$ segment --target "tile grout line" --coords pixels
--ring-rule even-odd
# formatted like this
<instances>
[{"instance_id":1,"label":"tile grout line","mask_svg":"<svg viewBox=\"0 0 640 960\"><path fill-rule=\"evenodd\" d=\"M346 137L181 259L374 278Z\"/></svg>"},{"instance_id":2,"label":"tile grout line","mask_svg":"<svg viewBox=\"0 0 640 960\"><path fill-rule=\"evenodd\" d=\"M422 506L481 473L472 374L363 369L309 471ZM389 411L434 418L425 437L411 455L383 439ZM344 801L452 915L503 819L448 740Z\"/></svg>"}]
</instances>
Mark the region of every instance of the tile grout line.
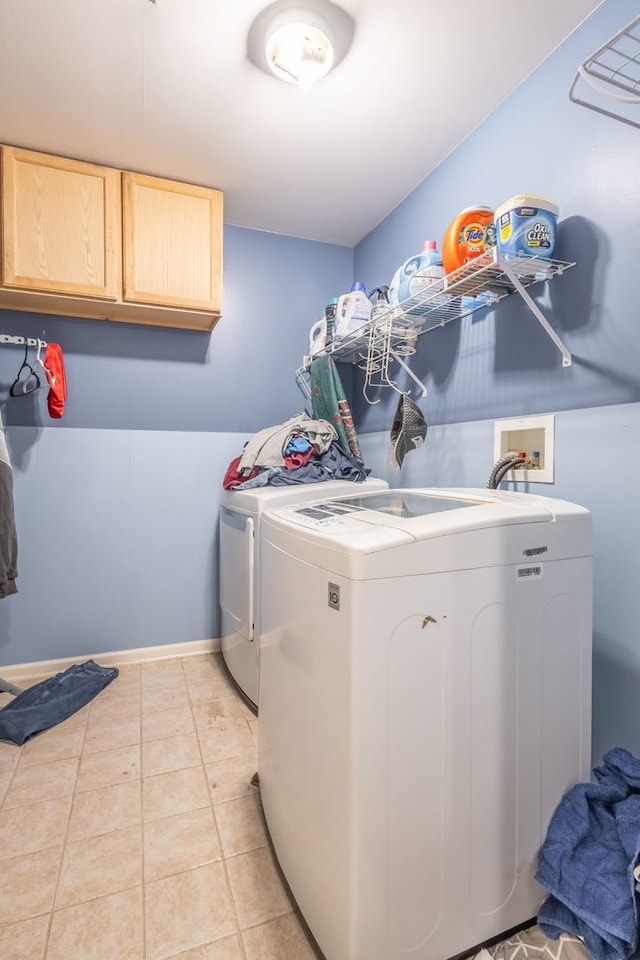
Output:
<instances>
[{"instance_id":1,"label":"tile grout line","mask_svg":"<svg viewBox=\"0 0 640 960\"><path fill-rule=\"evenodd\" d=\"M143 796L144 772L143 741L143 713L142 694L143 690L142 679L142 667L138 663L138 688L140 709L139 714L139 749L140 775L138 797L140 821L140 832L141 854L140 868L141 872L141 919L142 960L146 960L147 956L146 919L146 894L145 871L145 842Z\"/></svg>"},{"instance_id":2,"label":"tile grout line","mask_svg":"<svg viewBox=\"0 0 640 960\"><path fill-rule=\"evenodd\" d=\"M3 808L13 782L13 780L20 764L21 754L20 754L16 763L11 771L10 770L9 778L2 800L0 804L0 813ZM23 747L16 747L17 750L21 751Z\"/></svg>"},{"instance_id":3,"label":"tile grout line","mask_svg":"<svg viewBox=\"0 0 640 960\"><path fill-rule=\"evenodd\" d=\"M49 941L54 914L63 910L86 904L102 899L106 896L110 896L114 894L101 894L68 905L56 911L55 904L59 886L62 865L68 844L75 842L69 840L70 819L75 805L76 796L92 791L77 791L77 785L81 763L87 743L87 736L90 722L93 712L94 698L89 705L89 710L84 727L81 750L78 760L78 764L72 797L63 844L62 851L54 892L52 907L50 914L45 943L45 952L44 957L46 958L49 947ZM118 893L136 889L139 883L131 887L127 887L114 893ZM102 750L95 753L105 753L109 750ZM92 838L86 837L77 841L87 840ZM120 828L116 826L116 831L109 831L110 833L115 832ZM94 756L94 754L87 754L87 756ZM105 836L104 833L97 836ZM120 749L116 747L110 749Z\"/></svg>"},{"instance_id":4,"label":"tile grout line","mask_svg":"<svg viewBox=\"0 0 640 960\"><path fill-rule=\"evenodd\" d=\"M78 764L76 770L76 775L69 808L64 836L60 844L60 860L58 866L57 874L52 897L51 908L47 911L24 918L23 922L34 919L41 916L48 916L46 933L44 943L44 951L42 956L46 958L46 953L48 949L49 937L54 913L55 902L64 854L75 793L75 789L79 768L80 759L84 745L88 724L88 717L87 717L82 738L82 745L80 749L80 753L77 758ZM0 813L2 812L6 798L7 797L14 778L21 764L23 758L22 749L25 744L15 747L19 752L18 759L11 772L8 784L0 806ZM57 844L51 847L41 848L43 850L52 850L57 849ZM11 924L0 924L0 926L8 926ZM20 857L24 856L26 854L21 854ZM43 763L50 762L45 760ZM38 766L37 763L32 766Z\"/></svg>"},{"instance_id":5,"label":"tile grout line","mask_svg":"<svg viewBox=\"0 0 640 960\"><path fill-rule=\"evenodd\" d=\"M206 783L210 806L219 846L222 866L228 893L233 909L236 932L236 938L240 948L242 959L246 960L246 952L238 917L237 908L226 863L222 839L215 811L215 806L208 781L205 762L197 726L194 705L186 675L185 680L196 738L201 759L201 766ZM181 661L183 669L184 674L184 662Z\"/></svg>"},{"instance_id":6,"label":"tile grout line","mask_svg":"<svg viewBox=\"0 0 640 960\"><path fill-rule=\"evenodd\" d=\"M6 799L8 795L18 768L19 768L22 757L22 747L25 745L17 746L16 744L16 748L19 752L18 760L10 773L9 780L0 804L0 812L4 806Z\"/></svg>"},{"instance_id":7,"label":"tile grout line","mask_svg":"<svg viewBox=\"0 0 640 960\"><path fill-rule=\"evenodd\" d=\"M71 795L71 801L67 817L67 821L61 848L60 858L55 882L54 886L45 939L43 957L46 958L49 950L50 937L55 910L56 899L58 891L64 858L67 847L68 837L71 817L74 806L76 791L81 760L84 750L90 716L92 711L93 704L91 701L85 723L80 748L80 752L77 758L76 774Z\"/></svg>"},{"instance_id":8,"label":"tile grout line","mask_svg":"<svg viewBox=\"0 0 640 960\"><path fill-rule=\"evenodd\" d=\"M224 857L222 843L214 810L213 809L213 801L209 790L204 760L198 734L198 729L195 720L194 702L191 697L188 680L184 672L183 664L185 658L175 658L180 662L181 670L181 675L183 679L187 693L187 705L193 724L193 729L198 749L199 759L198 764L195 764L190 767L180 767L179 770L199 768L204 776L207 789L207 805L195 809L209 809L211 810L220 852L219 856L212 860L209 860L198 866L203 866L209 864L218 862L222 863L224 868ZM143 873L143 887L146 891L146 884L155 882L157 880L164 880L178 876L188 871L184 869L180 869L173 873L167 874L152 880L146 881ZM213 941L208 941L187 949L191 950L206 946L210 943L217 943L233 934L225 934ZM152 779L157 776L163 776L167 773L175 772L177 771L165 771L164 773L156 774L152 774L149 779ZM158 738L158 740L173 738L176 734L170 734L165 737ZM234 911L234 917L236 913L235 904L232 895L230 898ZM155 819L148 823L154 823L165 818L164 816ZM225 880L228 889L229 887L229 881L225 871ZM236 916L236 934L239 929ZM238 941L242 949L242 942L239 936ZM145 821L143 815L143 830L144 832ZM146 942L145 944L145 960L146 960ZM243 949L243 960L245 960L245 955ZM173 956L166 959L172 960ZM192 811L183 811L187 813ZM183 951L179 954L181 957Z\"/></svg>"}]
</instances>

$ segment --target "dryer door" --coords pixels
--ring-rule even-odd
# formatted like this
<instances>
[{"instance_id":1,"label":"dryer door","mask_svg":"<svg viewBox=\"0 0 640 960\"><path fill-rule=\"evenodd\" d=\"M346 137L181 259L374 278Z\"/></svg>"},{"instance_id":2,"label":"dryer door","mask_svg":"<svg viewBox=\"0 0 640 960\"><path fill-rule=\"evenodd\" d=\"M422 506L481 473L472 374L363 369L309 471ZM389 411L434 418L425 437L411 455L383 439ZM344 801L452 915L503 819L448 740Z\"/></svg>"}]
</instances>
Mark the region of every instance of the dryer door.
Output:
<instances>
[{"instance_id":1,"label":"dryer door","mask_svg":"<svg viewBox=\"0 0 640 960\"><path fill-rule=\"evenodd\" d=\"M234 511L226 507L221 507L220 514L220 601L223 622L222 629L224 639L230 634L237 634L249 641L254 640L254 597L255 523L252 517Z\"/></svg>"}]
</instances>

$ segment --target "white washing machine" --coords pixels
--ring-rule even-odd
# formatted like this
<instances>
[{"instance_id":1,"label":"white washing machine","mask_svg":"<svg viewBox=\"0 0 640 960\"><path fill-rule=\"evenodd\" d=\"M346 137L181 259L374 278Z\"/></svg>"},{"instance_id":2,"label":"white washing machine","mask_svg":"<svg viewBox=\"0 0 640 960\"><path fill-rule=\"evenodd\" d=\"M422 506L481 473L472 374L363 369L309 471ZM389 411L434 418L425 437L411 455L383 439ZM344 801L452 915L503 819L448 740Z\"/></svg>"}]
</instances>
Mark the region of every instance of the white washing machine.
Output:
<instances>
[{"instance_id":1,"label":"white washing machine","mask_svg":"<svg viewBox=\"0 0 640 960\"><path fill-rule=\"evenodd\" d=\"M535 916L545 894L534 880L537 855L553 810L570 785L590 778L592 555L590 513L577 505L537 496L496 490L395 490L338 501L274 510L262 518L261 657L259 768L262 804L277 856L299 908L328 960L444 960L527 923Z\"/></svg>"},{"instance_id":2,"label":"white washing machine","mask_svg":"<svg viewBox=\"0 0 640 960\"><path fill-rule=\"evenodd\" d=\"M220 512L219 536L219 597L221 612L221 650L224 661L234 681L253 707L257 709L259 682L259 651L257 622L259 577L259 532L262 513L268 509L351 494L355 489L371 491L387 489L389 484L373 477L362 481L332 480L309 484L258 487L247 490L225 492Z\"/></svg>"}]
</instances>

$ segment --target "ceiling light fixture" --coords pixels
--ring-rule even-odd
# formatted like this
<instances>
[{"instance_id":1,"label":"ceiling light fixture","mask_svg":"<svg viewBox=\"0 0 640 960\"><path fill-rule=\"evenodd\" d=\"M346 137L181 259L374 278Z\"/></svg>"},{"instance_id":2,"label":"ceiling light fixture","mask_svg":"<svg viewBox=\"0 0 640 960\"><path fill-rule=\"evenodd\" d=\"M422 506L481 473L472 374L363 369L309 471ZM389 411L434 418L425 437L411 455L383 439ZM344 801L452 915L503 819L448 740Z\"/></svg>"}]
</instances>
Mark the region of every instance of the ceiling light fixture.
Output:
<instances>
[{"instance_id":1,"label":"ceiling light fixture","mask_svg":"<svg viewBox=\"0 0 640 960\"><path fill-rule=\"evenodd\" d=\"M265 45L265 56L269 67L276 76L285 81L295 83L304 88L308 87L327 74L333 65L334 52L331 28L320 18L305 11L296 10L279 15L270 26Z\"/></svg>"},{"instance_id":2,"label":"ceiling light fixture","mask_svg":"<svg viewBox=\"0 0 640 960\"><path fill-rule=\"evenodd\" d=\"M254 21L248 35L247 52L250 60L260 68L285 81L306 89L323 77L344 57L350 46L354 30L353 21L345 12L328 0L303 0L305 7L293 6L291 0L279 0L265 9Z\"/></svg>"}]
</instances>

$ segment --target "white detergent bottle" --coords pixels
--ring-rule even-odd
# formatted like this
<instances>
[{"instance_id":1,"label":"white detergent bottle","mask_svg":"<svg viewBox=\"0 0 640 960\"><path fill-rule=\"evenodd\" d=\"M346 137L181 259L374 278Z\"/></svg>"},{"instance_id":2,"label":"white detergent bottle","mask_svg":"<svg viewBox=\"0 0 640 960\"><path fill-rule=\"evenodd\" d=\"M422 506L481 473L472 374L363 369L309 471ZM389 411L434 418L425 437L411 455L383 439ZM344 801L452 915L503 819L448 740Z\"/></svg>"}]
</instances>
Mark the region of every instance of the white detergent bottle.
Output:
<instances>
[{"instance_id":1,"label":"white detergent bottle","mask_svg":"<svg viewBox=\"0 0 640 960\"><path fill-rule=\"evenodd\" d=\"M372 304L366 294L366 289L363 283L356 281L351 287L351 291L339 297L337 305L335 334L338 341L343 339L368 323L371 318Z\"/></svg>"},{"instance_id":2,"label":"white detergent bottle","mask_svg":"<svg viewBox=\"0 0 640 960\"><path fill-rule=\"evenodd\" d=\"M309 332L309 356L315 356L323 352L326 347L326 343L327 327L326 320L323 316L319 321L312 326Z\"/></svg>"},{"instance_id":3,"label":"white detergent bottle","mask_svg":"<svg viewBox=\"0 0 640 960\"><path fill-rule=\"evenodd\" d=\"M389 290L389 302L393 307L406 300L426 292L430 286L443 278L444 272L442 264L442 259L437 249L436 241L428 240L424 242L422 251L405 261L397 270L391 282Z\"/></svg>"}]
</instances>

